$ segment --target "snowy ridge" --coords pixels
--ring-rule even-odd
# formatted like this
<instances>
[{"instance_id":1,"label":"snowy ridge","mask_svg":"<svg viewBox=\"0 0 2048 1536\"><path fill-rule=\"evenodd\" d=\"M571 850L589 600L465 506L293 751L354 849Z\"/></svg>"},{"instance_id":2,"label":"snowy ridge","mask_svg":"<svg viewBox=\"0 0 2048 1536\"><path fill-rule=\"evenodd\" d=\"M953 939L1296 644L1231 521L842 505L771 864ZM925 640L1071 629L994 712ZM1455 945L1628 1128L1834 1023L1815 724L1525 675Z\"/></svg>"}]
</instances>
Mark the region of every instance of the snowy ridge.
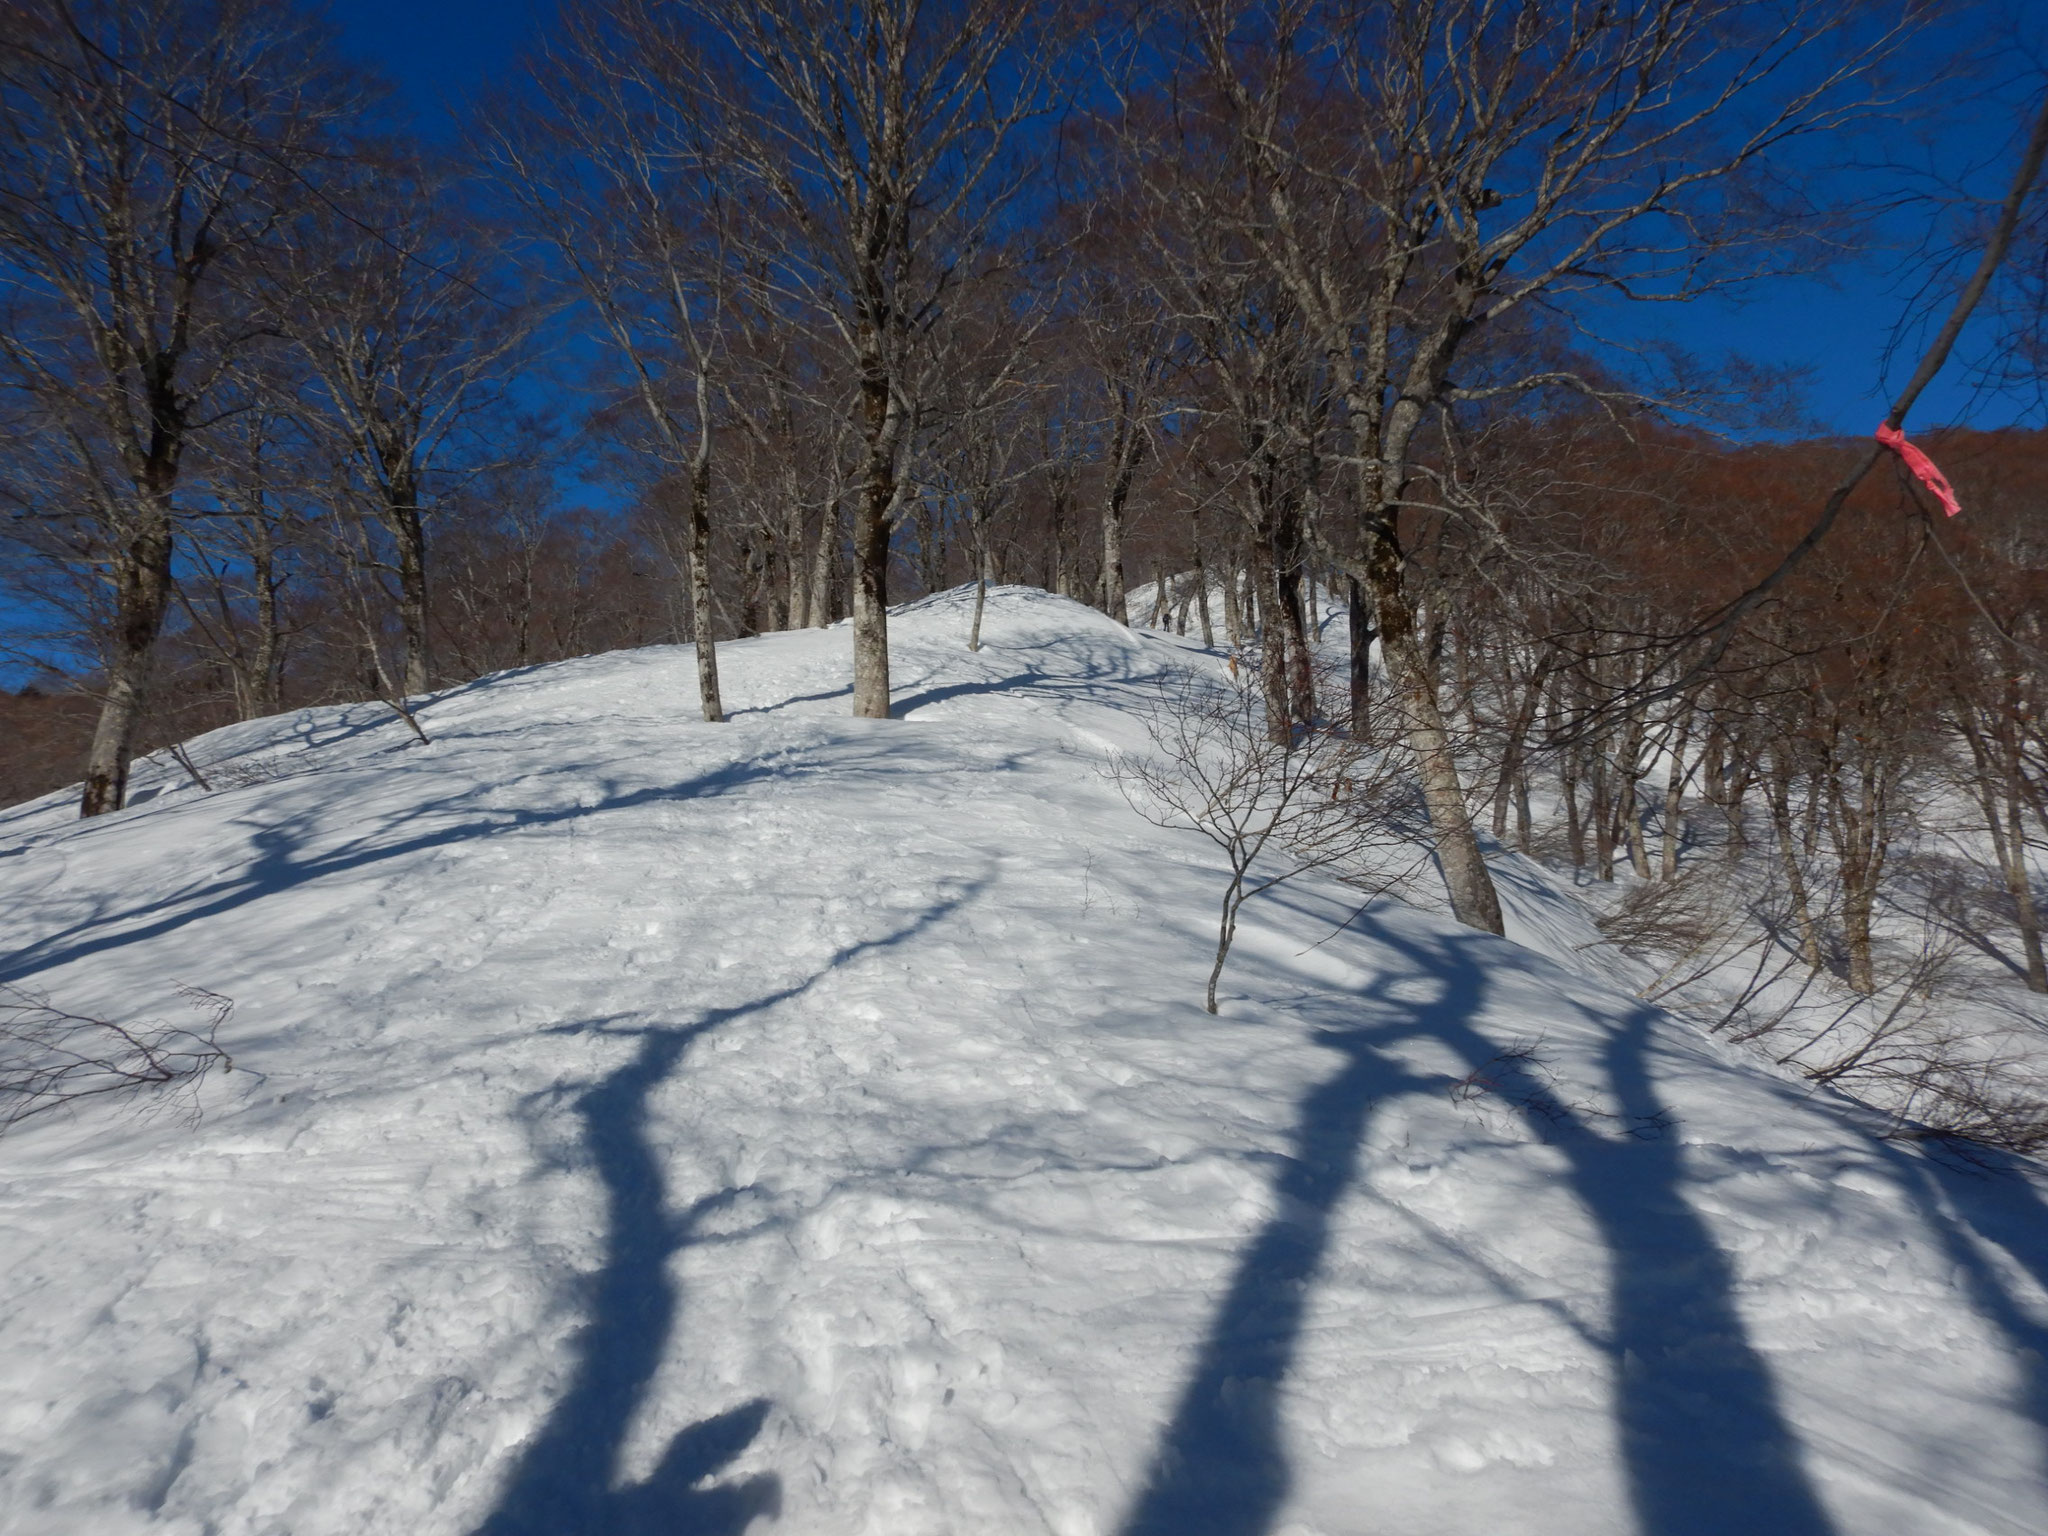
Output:
<instances>
[{"instance_id":1,"label":"snowy ridge","mask_svg":"<svg viewBox=\"0 0 2048 1536\"><path fill-rule=\"evenodd\" d=\"M426 704L427 748L371 705L236 726L193 744L213 794L165 770L128 811L79 826L58 798L0 816L0 973L84 1011L162 1016L180 980L231 996L237 1073L209 1081L197 1129L96 1107L0 1139L0 1530L24 1533L682 1533L1345 1536L2037 1532L2048 1526L2048 1197L2035 1174L1962 1168L1873 1140L1847 1115L1585 973L1584 918L1534 865L1502 861L1516 945L1383 901L1330 937L1355 904L1340 886L1303 884L1247 909L1217 1019L1199 1006L1219 883L1207 845L1141 821L1100 773L1106 751L1143 744L1131 707L1189 650L1041 593L992 593L981 653L965 652L966 600L944 593L892 619L899 721L848 719L845 630L769 636L722 650L731 724L695 721L686 649L627 652L482 680Z\"/></svg>"}]
</instances>

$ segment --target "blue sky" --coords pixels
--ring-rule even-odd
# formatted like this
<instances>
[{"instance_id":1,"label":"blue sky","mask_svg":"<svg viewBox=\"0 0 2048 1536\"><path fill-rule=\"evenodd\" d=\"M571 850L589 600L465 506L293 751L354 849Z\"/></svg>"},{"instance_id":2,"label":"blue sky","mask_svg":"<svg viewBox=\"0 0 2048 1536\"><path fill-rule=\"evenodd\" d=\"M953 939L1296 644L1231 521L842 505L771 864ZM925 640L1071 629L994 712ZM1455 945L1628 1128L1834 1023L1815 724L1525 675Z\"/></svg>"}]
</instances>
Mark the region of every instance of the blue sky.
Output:
<instances>
[{"instance_id":1,"label":"blue sky","mask_svg":"<svg viewBox=\"0 0 2048 1536\"><path fill-rule=\"evenodd\" d=\"M551 0L330 0L328 11L350 53L376 67L398 87L402 102L423 133L443 134L466 98L513 63L555 10Z\"/></svg>"},{"instance_id":2,"label":"blue sky","mask_svg":"<svg viewBox=\"0 0 2048 1536\"><path fill-rule=\"evenodd\" d=\"M1731 352L1762 365L1802 370L1806 421L1787 421L1782 430L1795 436L1811 429L1860 434L1872 430L1913 360L1905 357L1885 378L1883 355L1912 297L1913 267L1907 252L1923 232L1920 213L1893 221L1883 233L1892 248L1834 264L1826 276L1774 280L1737 298L1698 301L1682 306L1626 306L1637 313L1609 316L1604 324L1640 337L1669 339L1710 363ZM449 136L467 97L508 69L543 30L554 9L553 0L334 0L330 11L349 50L394 81L404 108L423 134ZM1955 166L1974 167L1969 190L1996 195L2011 159L1996 152L2016 131L2015 101L2028 88L2016 69L2012 86L1962 102L1954 110L1941 151ZM1968 382L1955 370L1935 384L1908 422L1909 430L1959 422L1995 427L2023 418L2027 402L2007 397L1974 398Z\"/></svg>"}]
</instances>

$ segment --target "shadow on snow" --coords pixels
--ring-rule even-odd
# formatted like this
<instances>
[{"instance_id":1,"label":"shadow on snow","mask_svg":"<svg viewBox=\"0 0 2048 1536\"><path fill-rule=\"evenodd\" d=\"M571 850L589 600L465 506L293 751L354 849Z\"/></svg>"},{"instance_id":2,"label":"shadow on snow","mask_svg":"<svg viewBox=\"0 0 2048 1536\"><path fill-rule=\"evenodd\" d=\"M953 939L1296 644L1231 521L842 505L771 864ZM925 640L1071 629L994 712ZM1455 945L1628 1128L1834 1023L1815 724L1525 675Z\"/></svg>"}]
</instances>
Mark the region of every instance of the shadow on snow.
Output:
<instances>
[{"instance_id":1,"label":"shadow on snow","mask_svg":"<svg viewBox=\"0 0 2048 1536\"><path fill-rule=\"evenodd\" d=\"M582 1125L581 1144L605 1190L607 1225L605 1262L590 1283L589 1320L576 1338L573 1379L539 1431L523 1447L496 1506L474 1536L738 1536L756 1517L780 1511L780 1480L771 1474L704 1486L754 1442L772 1406L758 1398L686 1428L673 1437L650 1477L636 1485L617 1486L622 1454L635 1417L678 1328L683 1297L670 1268L672 1258L699 1240L701 1223L744 1192L719 1190L672 1214L666 1180L648 1130L650 1100L674 1075L694 1042L725 1025L800 997L827 975L867 953L899 944L943 920L975 896L977 885L943 901L891 934L849 946L804 981L738 1007L710 1011L691 1026L571 1025L555 1031L638 1037L639 1047L632 1059L574 1097L574 1110Z\"/></svg>"},{"instance_id":2,"label":"shadow on snow","mask_svg":"<svg viewBox=\"0 0 2048 1536\"><path fill-rule=\"evenodd\" d=\"M1353 1181L1370 1109L1378 1098L1439 1083L1410 1076L1394 1061L1373 1050L1364 1031L1323 1031L1319 1042L1346 1055L1349 1062L1308 1096L1277 1182L1278 1208L1241 1257L1126 1528L1126 1536L1251 1536L1269 1529L1291 1483L1280 1439L1279 1394L1290 1367L1318 1267L1328 1243L1334 1210Z\"/></svg>"},{"instance_id":3,"label":"shadow on snow","mask_svg":"<svg viewBox=\"0 0 2048 1536\"><path fill-rule=\"evenodd\" d=\"M495 784L477 784L381 821L339 845L315 852L306 847L302 829L311 816L302 808L291 820L249 821L249 858L237 868L203 878L180 892L111 911L103 905L17 951L0 964L0 981L11 981L168 933L192 922L230 912L266 896L403 857L502 834L541 829L647 805L704 800L738 792L755 783L795 777L824 768L815 755L783 754L726 763L680 783L623 790L610 786L598 801L541 807L498 807L477 803L480 796L503 789ZM859 777L910 776L922 771L916 763L891 763L887 743L875 743L863 754L841 745L832 749L831 771L844 783ZM570 763L549 777L571 781L589 765ZM338 798L359 791L348 784L332 792Z\"/></svg>"},{"instance_id":4,"label":"shadow on snow","mask_svg":"<svg viewBox=\"0 0 2048 1536\"><path fill-rule=\"evenodd\" d=\"M1610 1327L1593 1341L1610 1357L1619 1448L1636 1521L1646 1536L1827 1536L1833 1529L1810 1483L1766 1365L1749 1340L1735 1304L1733 1266L1684 1197L1686 1174L1645 1060L1656 1011L1643 1006L1608 1024L1604 1066L1624 1124L1644 1134L1597 1129L1479 1030L1488 972L1511 952L1493 938L1453 936L1421 941L1383 927L1377 936L1416 968L1400 981L1428 977L1439 989L1432 1001L1377 1004L1406 1016L1384 1026L1324 1030L1318 1038L1349 1061L1307 1097L1277 1184L1277 1211L1244 1251L1124 1531L1125 1536L1259 1536L1271 1530L1291 1483L1281 1432L1282 1395L1336 1207L1356 1178L1363 1136L1376 1100L1402 1093L1445 1091L1446 1080L1413 1076L1390 1051L1404 1041L1433 1038L1490 1079L1534 1135L1564 1154L1572 1187L1606 1242L1610 1266Z\"/></svg>"}]
</instances>

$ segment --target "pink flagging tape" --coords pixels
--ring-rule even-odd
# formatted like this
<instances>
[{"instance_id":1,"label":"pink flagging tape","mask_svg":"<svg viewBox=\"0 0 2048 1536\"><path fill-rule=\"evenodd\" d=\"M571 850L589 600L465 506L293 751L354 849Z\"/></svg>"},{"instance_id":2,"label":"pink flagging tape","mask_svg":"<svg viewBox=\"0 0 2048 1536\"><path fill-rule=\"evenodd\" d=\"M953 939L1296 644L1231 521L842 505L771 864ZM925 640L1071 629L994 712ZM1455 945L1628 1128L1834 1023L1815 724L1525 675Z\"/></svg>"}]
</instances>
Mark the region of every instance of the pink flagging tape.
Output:
<instances>
[{"instance_id":1,"label":"pink flagging tape","mask_svg":"<svg viewBox=\"0 0 2048 1536\"><path fill-rule=\"evenodd\" d=\"M1882 423L1875 434L1880 443L1897 454L1907 468L1941 503L1949 517L1957 515L1961 509L1955 492L1941 471L1923 451L1909 442L1900 429Z\"/></svg>"}]
</instances>

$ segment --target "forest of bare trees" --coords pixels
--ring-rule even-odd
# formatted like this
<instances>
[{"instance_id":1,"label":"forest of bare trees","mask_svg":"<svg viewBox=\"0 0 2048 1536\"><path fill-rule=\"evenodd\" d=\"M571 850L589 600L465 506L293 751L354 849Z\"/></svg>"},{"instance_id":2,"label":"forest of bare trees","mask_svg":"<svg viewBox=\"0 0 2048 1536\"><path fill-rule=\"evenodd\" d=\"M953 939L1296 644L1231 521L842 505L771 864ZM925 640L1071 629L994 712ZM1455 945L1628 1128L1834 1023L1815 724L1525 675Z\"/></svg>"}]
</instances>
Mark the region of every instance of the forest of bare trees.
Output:
<instances>
[{"instance_id":1,"label":"forest of bare trees","mask_svg":"<svg viewBox=\"0 0 2048 1536\"><path fill-rule=\"evenodd\" d=\"M406 698L505 668L648 642L695 641L699 694L673 706L723 720L716 641L849 620L854 713L889 715L888 605L958 583L1041 585L1125 621L1191 632L1254 670L1275 739L1389 712L1455 915L1501 930L1486 844L1544 854L1592 879L1669 885L1710 857L1771 859L1790 950L1868 995L1886 986L1877 915L1917 876L1898 867L1903 830L1964 806L1990 861L1942 899L1989 906L2016 936L2017 980L2048 992L2029 854L2048 839L2044 438L2030 428L1937 431L1907 414L1937 370L1978 371L2008 393L2037 381L2044 239L2040 82L1992 76L2001 8L1942 17L1904 0L1188 0L1125 8L928 0L567 0L540 48L478 106L454 147L419 143L310 10L250 0L7 0L0 4L0 621L22 685L0 699L0 800L79 783L83 815L120 809L131 760L211 725L326 701ZM1851 161L1941 141L1936 95L1998 84L2037 104L2005 145L1968 148L1997 184L1891 196L1882 218L1922 231L1898 314L1870 318L1921 363L1892 409L1949 472L1967 513L1952 522L1872 443L1783 430L1781 380L1645 342L1626 315L1815 269L1877 236Z\"/></svg>"}]
</instances>

